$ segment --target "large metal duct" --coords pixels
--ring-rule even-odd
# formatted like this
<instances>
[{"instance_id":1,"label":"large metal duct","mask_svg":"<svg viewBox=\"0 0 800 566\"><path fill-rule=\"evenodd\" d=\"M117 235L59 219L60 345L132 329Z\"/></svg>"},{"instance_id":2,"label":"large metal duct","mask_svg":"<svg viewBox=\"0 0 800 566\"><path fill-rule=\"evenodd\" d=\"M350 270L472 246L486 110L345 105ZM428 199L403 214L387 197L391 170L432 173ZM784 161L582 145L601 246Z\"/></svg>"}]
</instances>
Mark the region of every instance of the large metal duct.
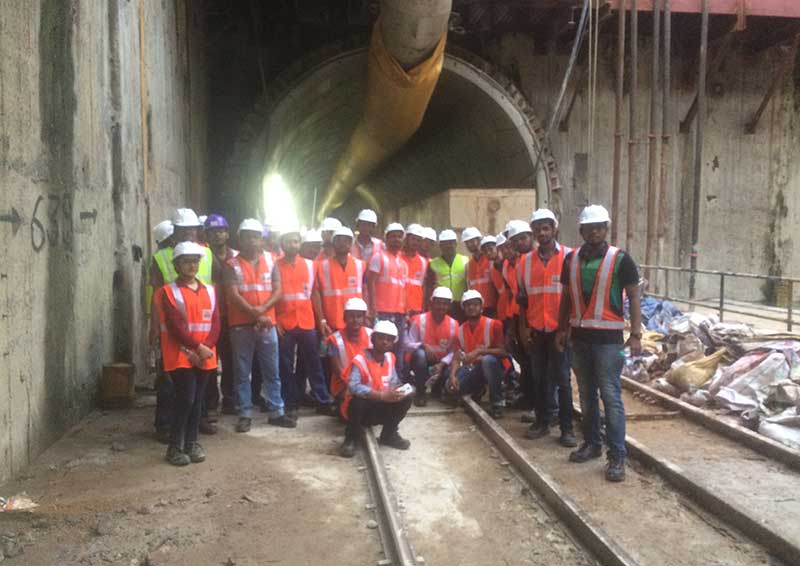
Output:
<instances>
[{"instance_id":1,"label":"large metal duct","mask_svg":"<svg viewBox=\"0 0 800 566\"><path fill-rule=\"evenodd\" d=\"M321 202L318 216L321 218L342 205L358 185L401 148L419 129L442 69L449 16L453 0L382 0L380 16L373 29L367 64L367 76L363 114L338 164Z\"/></svg>"}]
</instances>

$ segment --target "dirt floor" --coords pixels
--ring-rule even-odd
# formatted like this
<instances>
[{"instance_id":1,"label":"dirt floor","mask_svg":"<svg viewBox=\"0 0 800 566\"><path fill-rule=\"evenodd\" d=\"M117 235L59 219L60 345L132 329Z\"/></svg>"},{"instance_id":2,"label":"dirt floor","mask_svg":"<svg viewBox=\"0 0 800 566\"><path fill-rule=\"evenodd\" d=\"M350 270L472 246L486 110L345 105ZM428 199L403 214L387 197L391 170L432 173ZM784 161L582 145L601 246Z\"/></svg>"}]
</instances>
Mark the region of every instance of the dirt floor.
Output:
<instances>
[{"instance_id":1,"label":"dirt floor","mask_svg":"<svg viewBox=\"0 0 800 566\"><path fill-rule=\"evenodd\" d=\"M594 560L572 540L569 534L537 499L464 414L449 416L412 417L405 420L400 432L413 443L408 453L383 448L382 455L388 469L389 477L401 503L401 511L416 553L424 558L426 564L453 566L461 565L492 566L535 564L558 565L578 565L595 564Z\"/></svg>"},{"instance_id":2,"label":"dirt floor","mask_svg":"<svg viewBox=\"0 0 800 566\"><path fill-rule=\"evenodd\" d=\"M296 431L267 426L265 417L256 419L249 434L233 433L234 417L223 417L219 435L201 438L209 460L183 468L173 468L163 461L165 448L151 437L152 408L93 414L40 457L23 478L0 487L2 497L25 492L39 505L33 512L0 512L0 548L5 548L5 564L49 565L206 565L321 564L374 565L383 557L377 532L366 527L374 512L367 509L368 494L361 459L345 460L335 455L341 436L341 426L331 417L311 416L302 419Z\"/></svg>"},{"instance_id":3,"label":"dirt floor","mask_svg":"<svg viewBox=\"0 0 800 566\"><path fill-rule=\"evenodd\" d=\"M601 458L582 464L568 463L569 450L558 446L556 434L537 440L528 440L523 438L527 426L519 421L520 412L509 412L506 418L499 421L506 430L515 437L537 464L565 490L634 560L643 565L661 566L734 565L770 565L781 564L763 549L699 509L671 488L657 475L629 460L626 481L621 484L609 484L604 477L605 458Z\"/></svg>"}]
</instances>

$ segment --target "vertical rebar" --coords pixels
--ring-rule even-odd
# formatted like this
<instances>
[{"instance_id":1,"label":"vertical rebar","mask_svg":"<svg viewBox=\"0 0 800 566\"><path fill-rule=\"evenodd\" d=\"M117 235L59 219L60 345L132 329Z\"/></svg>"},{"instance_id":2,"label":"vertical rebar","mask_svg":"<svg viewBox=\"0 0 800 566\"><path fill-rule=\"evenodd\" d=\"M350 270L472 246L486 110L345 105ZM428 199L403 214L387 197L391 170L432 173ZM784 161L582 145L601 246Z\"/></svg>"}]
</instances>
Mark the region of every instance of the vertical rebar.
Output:
<instances>
[{"instance_id":1,"label":"vertical rebar","mask_svg":"<svg viewBox=\"0 0 800 566\"><path fill-rule=\"evenodd\" d=\"M667 200L669 162L671 158L670 144L671 140L670 120L671 116L671 24L672 17L671 8L672 0L664 0L663 41L663 70L662 93L662 139L660 164L661 168L660 175L658 209L656 258L655 265L661 265L666 232L668 198Z\"/></svg>"},{"instance_id":2,"label":"vertical rebar","mask_svg":"<svg viewBox=\"0 0 800 566\"><path fill-rule=\"evenodd\" d=\"M630 55L631 65L629 112L628 170L626 208L626 248L630 253L633 241L635 225L634 220L636 180L636 103L638 83L638 11L637 0L631 0L631 51Z\"/></svg>"},{"instance_id":3,"label":"vertical rebar","mask_svg":"<svg viewBox=\"0 0 800 566\"><path fill-rule=\"evenodd\" d=\"M691 233L692 245L690 260L691 273L690 271L689 291L690 299L695 299L696 271L697 267L700 215L700 205L702 181L703 137L707 110L706 105L706 75L708 43L709 15L708 0L702 0L701 34L699 56L698 97L698 112L696 121L694 157L694 176L692 210L692 229Z\"/></svg>"},{"instance_id":4,"label":"vertical rebar","mask_svg":"<svg viewBox=\"0 0 800 566\"><path fill-rule=\"evenodd\" d=\"M614 155L612 179L612 212L611 239L613 245L618 245L618 237L620 185L622 152L622 119L624 99L624 64L625 54L626 0L621 0L618 10L616 86L615 117L614 150Z\"/></svg>"},{"instance_id":5,"label":"vertical rebar","mask_svg":"<svg viewBox=\"0 0 800 566\"><path fill-rule=\"evenodd\" d=\"M793 325L793 281L788 281L788 292L787 315L787 330L791 332Z\"/></svg>"},{"instance_id":6,"label":"vertical rebar","mask_svg":"<svg viewBox=\"0 0 800 566\"><path fill-rule=\"evenodd\" d=\"M660 17L661 13L660 5L663 0L653 0L652 54L648 142L648 174L647 187L645 265L651 265L654 259L656 232L656 210L658 186L658 182L660 175L660 168L658 164L658 137L657 133L658 109L660 74ZM644 276L649 280L651 279L651 271L647 269Z\"/></svg>"},{"instance_id":7,"label":"vertical rebar","mask_svg":"<svg viewBox=\"0 0 800 566\"><path fill-rule=\"evenodd\" d=\"M720 273L719 296L719 304L718 308L719 312L719 321L723 323L724 317L724 306L725 284L725 275Z\"/></svg>"}]
</instances>

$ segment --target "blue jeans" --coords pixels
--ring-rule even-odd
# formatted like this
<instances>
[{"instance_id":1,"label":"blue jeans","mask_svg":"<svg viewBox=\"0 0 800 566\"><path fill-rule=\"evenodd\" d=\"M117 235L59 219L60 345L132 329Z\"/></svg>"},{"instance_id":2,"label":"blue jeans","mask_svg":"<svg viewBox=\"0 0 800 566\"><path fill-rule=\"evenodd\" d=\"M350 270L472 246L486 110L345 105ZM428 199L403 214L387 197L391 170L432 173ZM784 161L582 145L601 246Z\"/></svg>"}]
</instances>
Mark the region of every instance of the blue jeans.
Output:
<instances>
[{"instance_id":1,"label":"blue jeans","mask_svg":"<svg viewBox=\"0 0 800 566\"><path fill-rule=\"evenodd\" d=\"M253 326L247 325L233 326L230 330L230 337L235 367L235 393L239 417L252 418L253 402L252 404L251 376L254 357L258 359L259 368L262 376L262 396L266 399L268 412L270 417L278 417L284 415L284 405L281 393L281 383L279 371L279 364L277 331L274 327L257 331Z\"/></svg>"},{"instance_id":2,"label":"blue jeans","mask_svg":"<svg viewBox=\"0 0 800 566\"><path fill-rule=\"evenodd\" d=\"M504 406L505 404L502 387L503 383L504 369L499 359L492 355L484 355L477 364L460 367L456 373L456 378L459 383L459 395L473 395L477 393L482 393L484 387L488 382L491 404L495 406Z\"/></svg>"},{"instance_id":3,"label":"blue jeans","mask_svg":"<svg viewBox=\"0 0 800 566\"><path fill-rule=\"evenodd\" d=\"M573 406L569 359L570 353L569 348L560 353L555 346L555 332L535 332L530 351L530 362L534 379L535 392L534 407L538 425L542 427L549 427L558 416L561 432L572 431Z\"/></svg>"},{"instance_id":4,"label":"blue jeans","mask_svg":"<svg viewBox=\"0 0 800 566\"><path fill-rule=\"evenodd\" d=\"M600 430L600 412L598 396L598 389L604 405L606 430L609 454L614 457L626 457L625 440L625 413L621 393L621 373L624 363L624 353L622 344L590 344L573 340L573 368L577 377L582 413L582 430L585 442L594 446L602 446Z\"/></svg>"},{"instance_id":5,"label":"blue jeans","mask_svg":"<svg viewBox=\"0 0 800 566\"><path fill-rule=\"evenodd\" d=\"M430 372L431 366L436 365L428 361L424 348L420 347L413 351L410 362L410 369L414 374L414 384L418 392L424 391L427 383L431 376ZM448 366L445 365L437 381L437 384L444 380L448 373ZM410 374L407 381L411 381Z\"/></svg>"},{"instance_id":6,"label":"blue jeans","mask_svg":"<svg viewBox=\"0 0 800 566\"><path fill-rule=\"evenodd\" d=\"M384 320L392 322L396 325L398 332L398 338L395 343L393 349L396 359L396 370L398 375L403 379L406 375L405 366L405 362L403 358L403 345L405 333L405 314L401 313L392 313L378 312L376 315L376 322L379 320Z\"/></svg>"},{"instance_id":7,"label":"blue jeans","mask_svg":"<svg viewBox=\"0 0 800 566\"><path fill-rule=\"evenodd\" d=\"M305 330L298 327L290 330L286 330L283 336L279 338L280 364L280 371L283 400L287 408L297 409L299 396L306 392L298 390L300 383L306 383L298 374L304 373L310 383L312 395L315 401L321 405L329 405L332 400L323 376L319 353L319 344L317 331L313 329ZM295 367L295 347L297 351L297 364Z\"/></svg>"}]
</instances>

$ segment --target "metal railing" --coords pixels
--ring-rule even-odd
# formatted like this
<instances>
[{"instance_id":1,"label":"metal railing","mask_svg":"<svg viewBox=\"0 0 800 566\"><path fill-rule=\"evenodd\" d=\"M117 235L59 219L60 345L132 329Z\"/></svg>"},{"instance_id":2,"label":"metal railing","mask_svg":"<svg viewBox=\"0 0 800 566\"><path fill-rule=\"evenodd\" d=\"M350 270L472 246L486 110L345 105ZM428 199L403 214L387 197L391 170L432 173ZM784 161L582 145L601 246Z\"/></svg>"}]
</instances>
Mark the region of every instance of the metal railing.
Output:
<instances>
[{"instance_id":1,"label":"metal railing","mask_svg":"<svg viewBox=\"0 0 800 566\"><path fill-rule=\"evenodd\" d=\"M708 302L697 301L694 297L684 298L670 296L669 286L670 282L670 273L674 272L685 273L692 275L706 275L719 277L719 295L717 308L720 322L724 320L724 312L743 315L761 319L784 323L790 332L793 327L793 295L795 284L800 285L800 279L795 278L722 271L665 266L641 265L639 266L648 272L653 271L664 271L664 294L648 292L646 294L653 297L712 309ZM741 310L725 305L726 278L736 278L753 279L785 284L787 288L786 318L780 318L757 312Z\"/></svg>"}]
</instances>

